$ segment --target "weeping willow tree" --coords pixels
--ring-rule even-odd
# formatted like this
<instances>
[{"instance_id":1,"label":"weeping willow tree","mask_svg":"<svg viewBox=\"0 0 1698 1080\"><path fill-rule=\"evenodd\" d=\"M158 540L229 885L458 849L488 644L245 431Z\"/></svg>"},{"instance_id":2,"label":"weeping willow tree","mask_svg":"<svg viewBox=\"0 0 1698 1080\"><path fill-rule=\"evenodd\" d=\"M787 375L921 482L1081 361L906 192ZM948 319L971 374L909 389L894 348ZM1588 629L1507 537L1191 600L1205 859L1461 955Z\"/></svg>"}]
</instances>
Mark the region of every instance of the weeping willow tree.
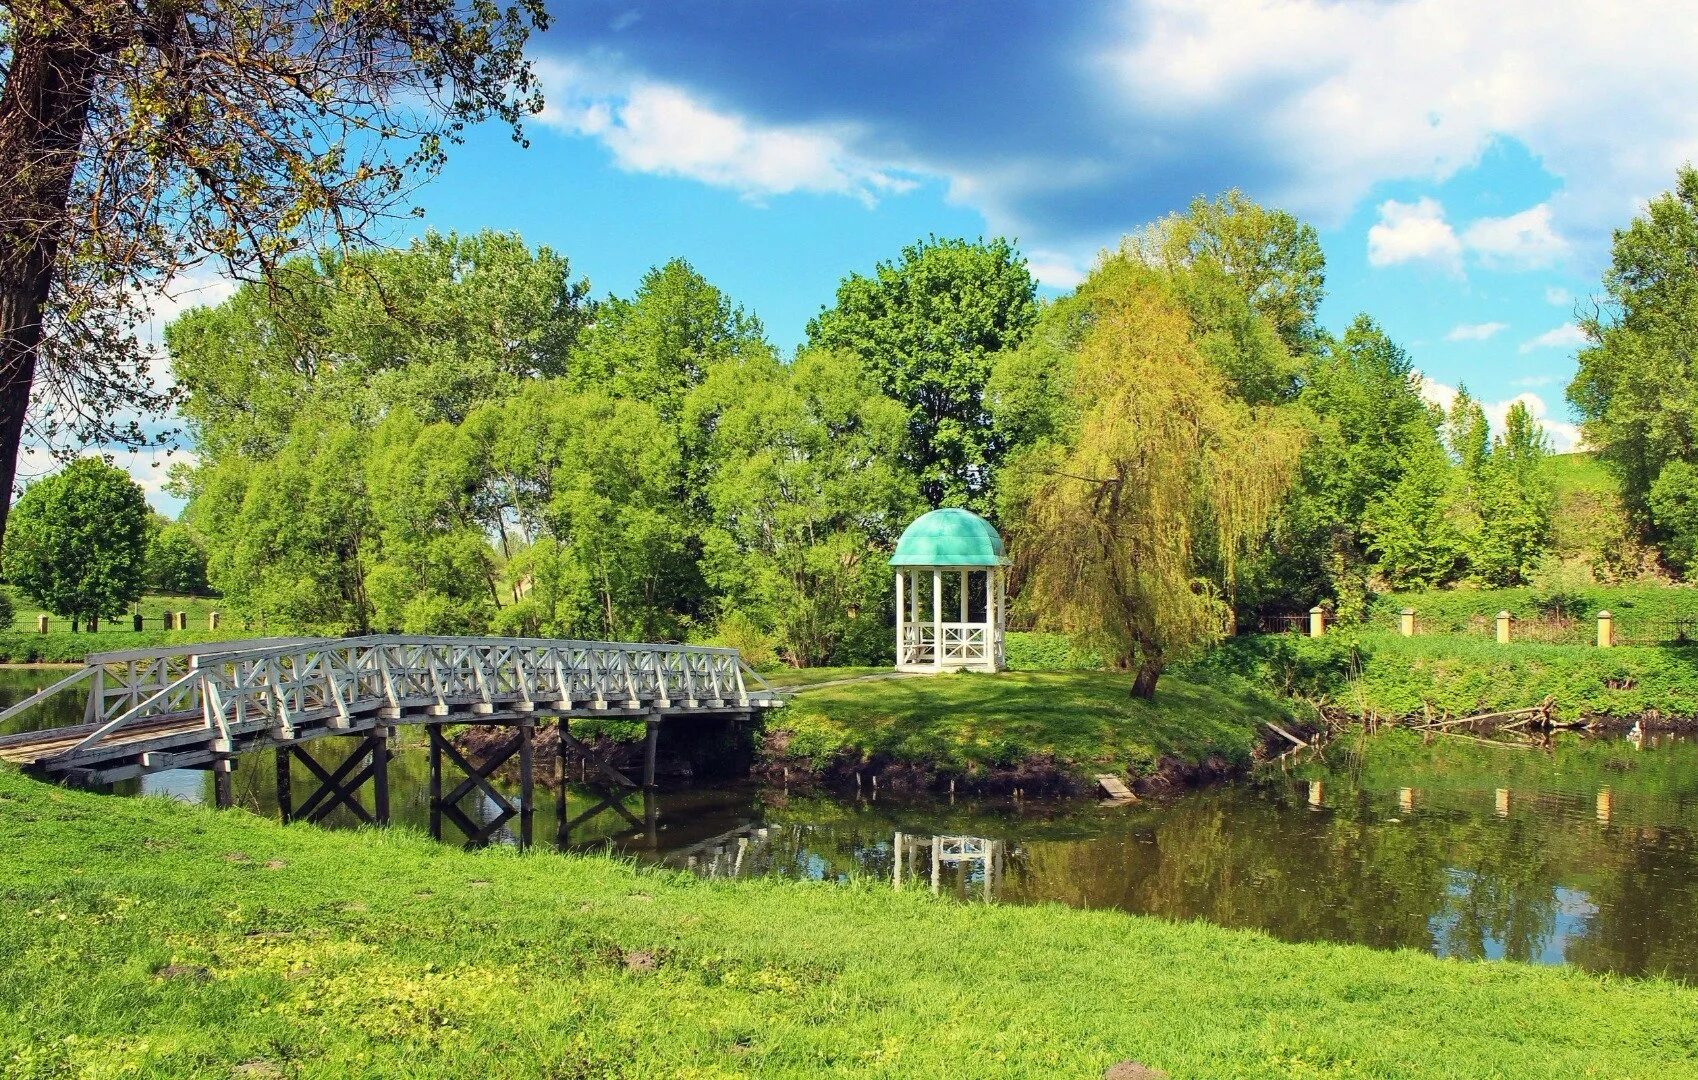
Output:
<instances>
[{"instance_id":1,"label":"weeping willow tree","mask_svg":"<svg viewBox=\"0 0 1698 1080\"><path fill-rule=\"evenodd\" d=\"M1072 355L1071 421L1065 436L1026 462L1027 498L1017 526L1025 573L1022 600L1044 620L1134 672L1132 696L1149 699L1168 661L1222 636L1228 625L1237 558L1266 528L1295 474L1303 430L1281 410L1251 407L1232 395L1221 372L1200 353L1187 314L1160 273L1110 264L1081 292L1091 298L1088 326Z\"/></svg>"}]
</instances>

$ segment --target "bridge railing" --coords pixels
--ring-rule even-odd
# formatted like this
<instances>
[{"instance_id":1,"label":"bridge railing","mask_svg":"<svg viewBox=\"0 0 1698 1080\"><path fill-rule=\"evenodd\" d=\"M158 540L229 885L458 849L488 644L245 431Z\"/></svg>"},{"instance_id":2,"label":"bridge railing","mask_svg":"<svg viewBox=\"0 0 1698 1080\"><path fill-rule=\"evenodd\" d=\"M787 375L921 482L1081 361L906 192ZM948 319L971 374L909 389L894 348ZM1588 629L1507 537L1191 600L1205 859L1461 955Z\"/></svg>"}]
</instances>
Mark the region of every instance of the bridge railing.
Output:
<instances>
[{"instance_id":1,"label":"bridge railing","mask_svg":"<svg viewBox=\"0 0 1698 1080\"><path fill-rule=\"evenodd\" d=\"M751 696L777 695L731 648L545 639L377 636L354 638L278 639L93 655L84 670L0 714L1 721L85 679L90 682L83 737L64 756L83 755L125 731L152 721L199 718L227 751L241 734L267 728L287 737L305 724L346 725L377 710L425 709L438 712L543 709L748 706Z\"/></svg>"}]
</instances>

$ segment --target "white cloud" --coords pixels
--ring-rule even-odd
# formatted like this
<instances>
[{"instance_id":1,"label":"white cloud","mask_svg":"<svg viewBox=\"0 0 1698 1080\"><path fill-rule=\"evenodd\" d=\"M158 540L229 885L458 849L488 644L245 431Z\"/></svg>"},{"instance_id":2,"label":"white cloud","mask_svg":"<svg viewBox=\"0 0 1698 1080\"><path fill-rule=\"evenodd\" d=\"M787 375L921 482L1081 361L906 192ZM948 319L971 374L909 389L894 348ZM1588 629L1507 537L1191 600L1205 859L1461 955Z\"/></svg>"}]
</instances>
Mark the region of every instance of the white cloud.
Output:
<instances>
[{"instance_id":1,"label":"white cloud","mask_svg":"<svg viewBox=\"0 0 1698 1080\"><path fill-rule=\"evenodd\" d=\"M1041 284L1055 289L1066 290L1074 288L1084 280L1090 268L1078 260L1064 253L1049 251L1033 251L1027 255L1028 268L1033 277Z\"/></svg>"},{"instance_id":2,"label":"white cloud","mask_svg":"<svg viewBox=\"0 0 1698 1080\"><path fill-rule=\"evenodd\" d=\"M1587 339L1583 331L1573 323L1565 323L1522 343L1518 350L1523 354L1544 348L1572 349L1586 343Z\"/></svg>"},{"instance_id":3,"label":"white cloud","mask_svg":"<svg viewBox=\"0 0 1698 1080\"><path fill-rule=\"evenodd\" d=\"M127 473L141 487L153 509L174 518L182 510L183 502L166 491L172 467L179 462L193 464L197 457L192 451L156 446L135 450L120 450L109 454L111 464ZM19 488L58 471L63 464L42 445L26 443L20 447L16 478ZM95 456L98 451L86 450L78 456Z\"/></svg>"},{"instance_id":4,"label":"white cloud","mask_svg":"<svg viewBox=\"0 0 1698 1080\"><path fill-rule=\"evenodd\" d=\"M1454 342L1487 340L1508 327L1506 323L1499 322L1487 322L1475 324L1461 324L1451 329L1445 336L1445 340Z\"/></svg>"},{"instance_id":5,"label":"white cloud","mask_svg":"<svg viewBox=\"0 0 1698 1080\"><path fill-rule=\"evenodd\" d=\"M1565 287L1554 286L1547 286L1544 292L1544 297L1547 303L1556 306L1569 306L1573 301L1573 296Z\"/></svg>"},{"instance_id":6,"label":"white cloud","mask_svg":"<svg viewBox=\"0 0 1698 1080\"><path fill-rule=\"evenodd\" d=\"M1513 385L1534 388L1553 384L1559 381L1559 377L1552 374L1541 374L1521 377L1513 380Z\"/></svg>"},{"instance_id":7,"label":"white cloud","mask_svg":"<svg viewBox=\"0 0 1698 1080\"><path fill-rule=\"evenodd\" d=\"M1471 250L1480 254L1488 264L1524 268L1546 267L1568 252L1568 243L1552 229L1550 203L1543 203L1526 210L1506 217L1477 219L1462 233L1462 243Z\"/></svg>"},{"instance_id":8,"label":"white cloud","mask_svg":"<svg viewBox=\"0 0 1698 1080\"><path fill-rule=\"evenodd\" d=\"M710 106L677 86L551 60L536 62L548 100L540 122L563 131L597 139L610 150L617 166L628 171L683 177L734 190L753 198L801 192L850 195L870 204L880 196L912 190L916 181L894 168L872 163L847 148L858 132L844 125L779 126L762 124Z\"/></svg>"},{"instance_id":9,"label":"white cloud","mask_svg":"<svg viewBox=\"0 0 1698 1080\"><path fill-rule=\"evenodd\" d=\"M1698 81L1691 78L1691 59L1698 54L1698 23L1687 0L1644 0L1631 4L1576 0L1554 4L1539 0L1408 0L1398 3L1338 3L1333 0L1151 0L1126 6L1128 37L1103 53L1133 109L1177 123L1231 120L1235 130L1257 133L1246 152L1284 172L1282 189L1263 193L1273 202L1338 221L1375 184L1390 179L1442 181L1476 162L1495 139L1520 141L1565 186L1550 208L1552 227L1602 240L1646 195L1669 187L1678 164L1698 157Z\"/></svg>"},{"instance_id":10,"label":"white cloud","mask_svg":"<svg viewBox=\"0 0 1698 1080\"><path fill-rule=\"evenodd\" d=\"M1379 221L1368 230L1368 257L1371 265L1378 267L1407 262L1430 261L1456 269L1460 266L1461 245L1453 229L1446 220L1442 206L1431 197L1424 197L1411 204L1390 199L1379 206Z\"/></svg>"},{"instance_id":11,"label":"white cloud","mask_svg":"<svg viewBox=\"0 0 1698 1080\"><path fill-rule=\"evenodd\" d=\"M1540 396L1529 392L1524 392L1506 400L1495 402L1479 402L1493 432L1503 432L1508 411L1517 402L1524 404L1531 416L1544 430L1550 439L1552 450L1556 452L1568 452L1582 448L1582 439L1579 427L1573 423L1552 418L1546 403ZM1455 387L1434 381L1418 373L1413 376L1423 397L1442 409L1449 410L1458 392Z\"/></svg>"}]
</instances>

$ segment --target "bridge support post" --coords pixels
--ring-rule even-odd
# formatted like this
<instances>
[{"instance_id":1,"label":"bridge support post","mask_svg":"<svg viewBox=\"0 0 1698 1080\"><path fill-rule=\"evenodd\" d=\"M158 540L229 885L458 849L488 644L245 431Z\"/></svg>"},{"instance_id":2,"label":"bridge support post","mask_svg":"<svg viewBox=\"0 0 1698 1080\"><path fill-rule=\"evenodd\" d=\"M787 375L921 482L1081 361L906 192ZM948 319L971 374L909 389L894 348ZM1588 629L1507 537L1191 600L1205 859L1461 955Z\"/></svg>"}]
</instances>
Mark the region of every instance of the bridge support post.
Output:
<instances>
[{"instance_id":1,"label":"bridge support post","mask_svg":"<svg viewBox=\"0 0 1698 1080\"><path fill-rule=\"evenodd\" d=\"M514 736L475 766L459 752L442 732L440 724L428 724L430 784L430 832L435 839L442 839L442 821L447 819L466 836L468 846L485 846L510 819L519 817L518 842L521 847L529 847L533 841L534 805L534 723L527 718L519 722ZM517 756L519 760L520 788L517 805L495 787L490 779L498 769ZM461 806L462 800L476 792L484 801L494 806L496 813L487 823L478 821ZM443 793L442 772L445 758L464 774L464 778L449 791Z\"/></svg>"},{"instance_id":2,"label":"bridge support post","mask_svg":"<svg viewBox=\"0 0 1698 1080\"><path fill-rule=\"evenodd\" d=\"M291 747L279 747L275 752L275 777L276 793L281 823L285 825L292 823L294 815L291 766Z\"/></svg>"},{"instance_id":3,"label":"bridge support post","mask_svg":"<svg viewBox=\"0 0 1698 1080\"><path fill-rule=\"evenodd\" d=\"M643 785L644 791L652 791L656 786L656 764L658 740L662 717L652 712L646 718Z\"/></svg>"},{"instance_id":4,"label":"bridge support post","mask_svg":"<svg viewBox=\"0 0 1698 1080\"><path fill-rule=\"evenodd\" d=\"M339 806L344 806L366 825L388 825L390 817L388 790L389 753L387 743L391 728L378 727L354 737L360 740L353 751L335 770L328 770L302 745L281 746L276 753L276 779L280 818L286 824L298 819L312 823L321 822ZM297 760L320 781L318 787L297 809L293 799L291 764ZM369 779L373 788L373 811L368 811L359 799L359 790Z\"/></svg>"},{"instance_id":5,"label":"bridge support post","mask_svg":"<svg viewBox=\"0 0 1698 1080\"><path fill-rule=\"evenodd\" d=\"M232 774L234 763L228 758L221 758L214 761L211 766L214 782L215 805L217 809L229 809L234 805L233 782Z\"/></svg>"}]
</instances>

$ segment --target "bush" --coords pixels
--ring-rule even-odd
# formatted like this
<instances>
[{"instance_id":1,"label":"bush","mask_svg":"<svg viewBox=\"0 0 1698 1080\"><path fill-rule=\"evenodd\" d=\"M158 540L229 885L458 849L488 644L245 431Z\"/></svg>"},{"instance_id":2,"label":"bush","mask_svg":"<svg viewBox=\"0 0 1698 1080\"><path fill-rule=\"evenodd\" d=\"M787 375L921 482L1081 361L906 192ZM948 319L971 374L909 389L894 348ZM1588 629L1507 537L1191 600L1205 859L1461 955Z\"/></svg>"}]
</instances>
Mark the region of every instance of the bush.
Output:
<instances>
[{"instance_id":1,"label":"bush","mask_svg":"<svg viewBox=\"0 0 1698 1080\"><path fill-rule=\"evenodd\" d=\"M753 619L741 612L732 612L721 619L713 635L704 644L738 649L743 661L756 671L769 670L780 665L776 639L757 625Z\"/></svg>"},{"instance_id":2,"label":"bush","mask_svg":"<svg viewBox=\"0 0 1698 1080\"><path fill-rule=\"evenodd\" d=\"M1354 634L1332 634L1318 639L1292 634L1245 635L1229 639L1199 662L1189 666L1200 676L1223 673L1286 696L1315 701L1334 698L1346 689L1350 680L1370 658Z\"/></svg>"},{"instance_id":3,"label":"bush","mask_svg":"<svg viewBox=\"0 0 1698 1080\"><path fill-rule=\"evenodd\" d=\"M1005 638L1005 654L1007 667L1011 670L1026 671L1102 670L1105 666L1100 656L1093 652L1077 650L1066 636L1058 634L1030 632L1008 632Z\"/></svg>"}]
</instances>

